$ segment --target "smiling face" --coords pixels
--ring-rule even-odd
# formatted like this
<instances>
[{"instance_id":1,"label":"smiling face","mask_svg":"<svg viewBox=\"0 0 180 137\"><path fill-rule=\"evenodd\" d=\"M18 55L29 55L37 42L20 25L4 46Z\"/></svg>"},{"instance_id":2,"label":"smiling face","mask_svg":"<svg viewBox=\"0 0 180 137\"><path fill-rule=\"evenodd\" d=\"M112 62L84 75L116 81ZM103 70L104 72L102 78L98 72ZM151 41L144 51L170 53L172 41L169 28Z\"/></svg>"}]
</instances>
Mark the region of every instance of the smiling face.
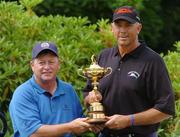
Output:
<instances>
[{"instance_id":1,"label":"smiling face","mask_svg":"<svg viewBox=\"0 0 180 137\"><path fill-rule=\"evenodd\" d=\"M127 22L129 21L123 20L119 20L117 21L112 23L112 31L114 35L117 40L119 46L125 47L134 45L138 40L138 35L141 30L142 27L140 23L134 23L134 24Z\"/></svg>"},{"instance_id":2,"label":"smiling face","mask_svg":"<svg viewBox=\"0 0 180 137\"><path fill-rule=\"evenodd\" d=\"M40 84L56 80L56 75L59 69L59 60L57 56L53 53L51 51L47 51L45 52L43 54L43 52L38 55L38 57L32 60L31 63L31 67L33 72L35 76L36 81Z\"/></svg>"}]
</instances>

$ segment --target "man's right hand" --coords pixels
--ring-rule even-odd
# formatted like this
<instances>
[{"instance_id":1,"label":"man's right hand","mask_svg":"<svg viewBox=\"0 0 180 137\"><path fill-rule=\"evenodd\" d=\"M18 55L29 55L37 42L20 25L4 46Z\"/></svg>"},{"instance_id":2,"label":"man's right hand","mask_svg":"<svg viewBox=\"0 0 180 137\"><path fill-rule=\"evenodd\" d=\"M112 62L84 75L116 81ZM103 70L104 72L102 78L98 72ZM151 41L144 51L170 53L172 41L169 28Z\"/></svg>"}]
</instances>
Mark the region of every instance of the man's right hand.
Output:
<instances>
[{"instance_id":1,"label":"man's right hand","mask_svg":"<svg viewBox=\"0 0 180 137\"><path fill-rule=\"evenodd\" d=\"M89 130L89 128L93 127L89 124L87 123L86 122L87 118L78 118L74 120L69 123L70 125L71 133L74 134L79 135Z\"/></svg>"}]
</instances>

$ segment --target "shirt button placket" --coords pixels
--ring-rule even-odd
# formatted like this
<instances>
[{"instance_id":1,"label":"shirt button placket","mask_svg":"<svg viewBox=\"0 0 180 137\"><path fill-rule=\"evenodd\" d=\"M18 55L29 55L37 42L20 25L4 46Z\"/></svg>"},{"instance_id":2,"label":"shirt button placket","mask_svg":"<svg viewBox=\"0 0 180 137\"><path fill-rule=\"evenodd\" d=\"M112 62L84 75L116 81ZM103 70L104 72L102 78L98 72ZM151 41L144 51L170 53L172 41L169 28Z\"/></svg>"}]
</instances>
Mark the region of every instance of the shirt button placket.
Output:
<instances>
[{"instance_id":1,"label":"shirt button placket","mask_svg":"<svg viewBox=\"0 0 180 137\"><path fill-rule=\"evenodd\" d=\"M122 70L121 69L122 62L121 60L119 64L118 71Z\"/></svg>"},{"instance_id":2,"label":"shirt button placket","mask_svg":"<svg viewBox=\"0 0 180 137\"><path fill-rule=\"evenodd\" d=\"M51 98L51 111L54 112L56 111L56 107L55 100L54 98Z\"/></svg>"},{"instance_id":3,"label":"shirt button placket","mask_svg":"<svg viewBox=\"0 0 180 137\"><path fill-rule=\"evenodd\" d=\"M50 100L51 102L51 112L55 112L56 111L55 108L56 110L55 105L55 101L53 97L52 96Z\"/></svg>"}]
</instances>

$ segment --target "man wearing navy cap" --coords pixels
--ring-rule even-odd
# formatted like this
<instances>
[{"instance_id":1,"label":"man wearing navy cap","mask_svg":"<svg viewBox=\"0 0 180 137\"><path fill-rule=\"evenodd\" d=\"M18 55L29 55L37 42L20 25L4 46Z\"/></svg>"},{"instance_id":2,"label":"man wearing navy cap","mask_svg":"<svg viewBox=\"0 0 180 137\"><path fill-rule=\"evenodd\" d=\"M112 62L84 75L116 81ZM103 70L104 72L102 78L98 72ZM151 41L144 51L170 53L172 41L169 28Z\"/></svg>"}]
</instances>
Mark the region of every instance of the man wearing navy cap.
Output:
<instances>
[{"instance_id":1,"label":"man wearing navy cap","mask_svg":"<svg viewBox=\"0 0 180 137\"><path fill-rule=\"evenodd\" d=\"M124 6L115 10L113 14L112 27L112 31L117 41L117 46L112 48L104 49L100 54L98 58L98 62L101 67L112 67L112 73L106 77L104 77L100 80L99 89L100 93L95 95L94 92L90 92L92 89L92 84L88 81L86 86L84 90L85 94L85 103L91 103L95 101L101 100L102 104L103 104L108 121L105 124L106 128L101 132L100 137L157 137L157 133L158 127L160 122L166 119L175 114L174 103L174 97L171 84L167 70L167 69L163 60L157 53L152 50L143 42L138 39L138 36L141 30L142 26L140 18L137 12L133 7L128 6Z\"/></svg>"},{"instance_id":2,"label":"man wearing navy cap","mask_svg":"<svg viewBox=\"0 0 180 137\"><path fill-rule=\"evenodd\" d=\"M50 42L42 42L36 44L32 51L32 56L31 67L33 72L33 76L28 80L17 88L14 93L11 101L9 106L10 114L12 120L14 132L14 137L61 137L59 136L67 137L71 137L74 135L78 135L86 131L90 128L90 125L85 122L86 118L82 118L82 108L78 97L76 93L71 85L61 80L56 76L59 69L60 64L58 56L58 52L57 48L55 44Z\"/></svg>"}]
</instances>

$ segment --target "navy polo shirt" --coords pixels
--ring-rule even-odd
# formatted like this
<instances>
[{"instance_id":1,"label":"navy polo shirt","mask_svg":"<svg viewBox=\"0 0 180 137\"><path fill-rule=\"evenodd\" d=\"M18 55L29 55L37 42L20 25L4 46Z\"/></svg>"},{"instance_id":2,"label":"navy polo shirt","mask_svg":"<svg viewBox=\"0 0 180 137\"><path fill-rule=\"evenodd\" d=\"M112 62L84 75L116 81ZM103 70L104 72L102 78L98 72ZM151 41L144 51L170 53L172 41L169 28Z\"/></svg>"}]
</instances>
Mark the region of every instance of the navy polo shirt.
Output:
<instances>
[{"instance_id":1,"label":"navy polo shirt","mask_svg":"<svg viewBox=\"0 0 180 137\"><path fill-rule=\"evenodd\" d=\"M33 77L18 87L15 91L11 100L9 108L12 121L14 130L14 137L27 137L29 136L44 124L48 124L49 125L66 123L71 121L79 117L82 117L82 108L78 97L72 86L69 84L64 82L57 78L57 88L53 96L52 96L46 91L39 86L35 81L34 76ZM69 134L65 134L64 137L71 137L73 136Z\"/></svg>"},{"instance_id":2,"label":"navy polo shirt","mask_svg":"<svg viewBox=\"0 0 180 137\"><path fill-rule=\"evenodd\" d=\"M160 56L145 45L145 43L141 43L136 49L122 57L121 57L119 52L118 47L109 48L103 50L99 56L98 60L98 64L102 67L112 67L112 73L106 77L104 77L100 80L99 89L103 97L102 103L105 109L105 115L110 116L116 114L128 115L138 113L149 109L154 108L162 112L172 115L175 113L174 106L174 97L171 84L165 64L163 60ZM131 127L117 131L110 130L105 128L104 132L118 132L118 134L123 133L121 134L128 133L135 133L146 134L151 133L157 130L159 124L152 125L142 126L137 126ZM92 85L88 82L87 87L83 90L86 92L92 90Z\"/></svg>"}]
</instances>

